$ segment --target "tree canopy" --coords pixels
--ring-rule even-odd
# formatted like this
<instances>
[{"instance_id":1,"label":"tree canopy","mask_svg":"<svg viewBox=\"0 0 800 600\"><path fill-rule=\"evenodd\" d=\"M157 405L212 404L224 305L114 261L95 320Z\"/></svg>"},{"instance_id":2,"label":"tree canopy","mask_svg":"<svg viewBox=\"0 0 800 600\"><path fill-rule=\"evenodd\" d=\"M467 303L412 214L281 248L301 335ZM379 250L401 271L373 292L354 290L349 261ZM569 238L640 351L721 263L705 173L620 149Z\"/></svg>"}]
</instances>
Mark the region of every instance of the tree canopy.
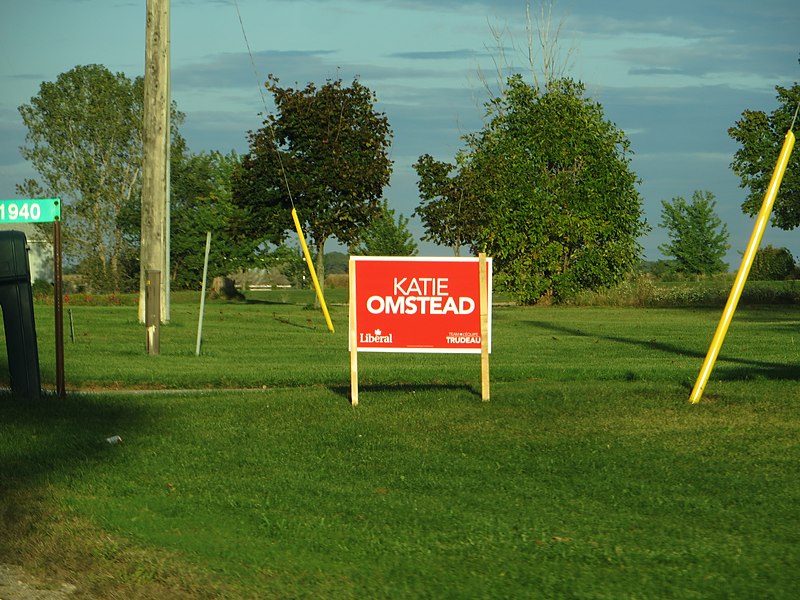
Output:
<instances>
[{"instance_id":1,"label":"tree canopy","mask_svg":"<svg viewBox=\"0 0 800 600\"><path fill-rule=\"evenodd\" d=\"M122 73L112 73L102 65L77 66L58 76L55 82L43 82L30 103L18 107L27 130L26 145L21 148L22 156L31 162L40 179L29 179L17 186L17 192L28 197L58 197L62 199L62 228L65 256L79 271L92 289L117 291L136 288L138 284L138 264L139 226L132 227L131 215L138 215L141 196L142 156L143 81L140 76L132 80ZM184 117L172 103L171 114L173 153L182 153L186 145L177 130Z\"/></svg>"},{"instance_id":2,"label":"tree canopy","mask_svg":"<svg viewBox=\"0 0 800 600\"><path fill-rule=\"evenodd\" d=\"M563 299L583 289L595 289L618 282L635 267L640 249L637 239L646 230L636 177L629 167L630 144L624 134L605 118L600 104L586 97L584 85L567 78L551 81L545 88L529 85L518 75L510 77L504 95L487 102L488 121L481 132L466 137L468 148L463 157L462 171L469 170L471 209L480 222L470 242L473 250L482 250L493 256L498 283L512 291L521 302L534 303L546 298Z\"/></svg>"},{"instance_id":3,"label":"tree canopy","mask_svg":"<svg viewBox=\"0 0 800 600\"><path fill-rule=\"evenodd\" d=\"M195 154L184 154L172 159L171 180L171 277L175 288L200 289L203 269L203 249L208 231L212 233L212 243L209 258L209 278L228 275L246 266L264 266L257 263L259 251L257 242L245 235L237 235L235 226L242 218L242 210L231 202L231 178L234 171L240 164L240 158L234 151L227 154L214 151Z\"/></svg>"},{"instance_id":4,"label":"tree canopy","mask_svg":"<svg viewBox=\"0 0 800 600\"><path fill-rule=\"evenodd\" d=\"M340 80L328 81L320 87L310 82L304 89L283 88L272 75L266 85L273 96L277 112L268 116L262 128L249 134L249 150L233 177L233 202L246 211L246 218L241 224L241 231L256 239L280 243L292 229L291 208L296 208L305 233L316 247L317 274L323 280L324 245L331 236L348 246L356 241L361 230L380 214L383 189L389 182L392 166L388 153L391 141L391 132L387 117L375 109L376 96L356 80L346 88Z\"/></svg>"},{"instance_id":5,"label":"tree canopy","mask_svg":"<svg viewBox=\"0 0 800 600\"><path fill-rule=\"evenodd\" d=\"M741 178L740 187L750 189L741 209L750 216L756 215L760 209L787 132L791 126L793 117L800 102L800 86L796 83L790 88L776 86L778 106L769 116L764 111L745 110L735 125L728 130L729 136L739 143L740 147L735 154L731 167L735 174ZM796 148L790 157L773 209L772 224L783 229L794 229L800 225L800 153Z\"/></svg>"},{"instance_id":6,"label":"tree canopy","mask_svg":"<svg viewBox=\"0 0 800 600\"><path fill-rule=\"evenodd\" d=\"M21 153L39 174L40 180L27 180L18 187L18 193L31 197L60 197L63 203L62 226L65 254L80 265L80 269L95 288L118 290L123 287L126 268L122 263L128 253L128 244L117 221L125 208L139 200L141 179L143 80L139 78L131 80L122 73L114 74L101 65L78 66L58 76L55 82L43 82L31 102L18 108L28 132Z\"/></svg>"},{"instance_id":7,"label":"tree canopy","mask_svg":"<svg viewBox=\"0 0 800 600\"><path fill-rule=\"evenodd\" d=\"M707 191L694 191L691 204L682 197L677 197L668 202L662 200L662 220L660 225L666 229L670 242L658 247L661 251L675 259L675 270L682 273L696 275L710 275L725 271L728 266L723 260L730 246L728 242L729 235L726 226L715 212L716 202L712 193Z\"/></svg>"},{"instance_id":8,"label":"tree canopy","mask_svg":"<svg viewBox=\"0 0 800 600\"><path fill-rule=\"evenodd\" d=\"M469 180L469 172L467 168L460 170L456 165L436 160L428 154L423 154L413 166L418 176L418 188L421 201L413 213L421 219L425 232L422 239L452 248L455 256L459 256L462 246L469 245L475 240L477 223L480 215L476 213L480 203L474 195L475 191Z\"/></svg>"}]
</instances>

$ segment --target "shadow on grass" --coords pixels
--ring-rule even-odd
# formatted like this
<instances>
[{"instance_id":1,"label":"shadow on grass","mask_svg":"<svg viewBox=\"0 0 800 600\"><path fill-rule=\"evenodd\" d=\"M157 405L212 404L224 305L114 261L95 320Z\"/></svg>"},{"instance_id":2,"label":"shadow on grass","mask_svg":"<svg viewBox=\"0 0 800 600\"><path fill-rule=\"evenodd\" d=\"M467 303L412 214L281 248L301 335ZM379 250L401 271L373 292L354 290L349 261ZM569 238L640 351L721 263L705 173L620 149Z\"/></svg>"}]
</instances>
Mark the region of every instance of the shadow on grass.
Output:
<instances>
[{"instance_id":1,"label":"shadow on grass","mask_svg":"<svg viewBox=\"0 0 800 600\"><path fill-rule=\"evenodd\" d=\"M12 505L19 496L27 497L31 491L53 479L58 480L77 468L84 468L92 463L115 458L114 447L105 440L123 431L129 432L146 428L153 418L153 414L143 415L140 407L117 403L104 402L102 397L93 396L69 395L63 399L47 393L37 401L12 396L9 392L0 392L0 512L0 524L9 526L8 519L26 508Z\"/></svg>"},{"instance_id":2,"label":"shadow on grass","mask_svg":"<svg viewBox=\"0 0 800 600\"><path fill-rule=\"evenodd\" d=\"M395 394L399 393L412 394L416 392L457 391L465 392L480 399L481 397L480 391L467 384L424 384L398 383L396 384L374 384L360 385L358 389L359 393L359 398L361 401L363 394L378 393L386 392ZM351 397L350 385L331 385L327 388L332 392L340 396L350 403Z\"/></svg>"},{"instance_id":3,"label":"shadow on grass","mask_svg":"<svg viewBox=\"0 0 800 600\"><path fill-rule=\"evenodd\" d=\"M759 378L778 380L800 380L800 368L795 364L779 363L734 357L720 354L717 359L714 374L715 379L735 381ZM528 320L526 323L553 333L572 336L596 338L618 343L654 350L674 355L697 358L699 371L706 356L706 351L700 352L653 339L649 340L594 333L541 321ZM729 366L721 363L732 363L739 366Z\"/></svg>"},{"instance_id":4,"label":"shadow on grass","mask_svg":"<svg viewBox=\"0 0 800 600\"><path fill-rule=\"evenodd\" d=\"M274 300L267 300L247 298L243 303L249 305L285 305L290 304L286 301Z\"/></svg>"},{"instance_id":5,"label":"shadow on grass","mask_svg":"<svg viewBox=\"0 0 800 600\"><path fill-rule=\"evenodd\" d=\"M291 319L273 313L273 319L283 324L302 329L309 330L316 330L317 328L314 322L310 317L306 319L305 323L301 323Z\"/></svg>"},{"instance_id":6,"label":"shadow on grass","mask_svg":"<svg viewBox=\"0 0 800 600\"><path fill-rule=\"evenodd\" d=\"M800 320L797 313L790 313L789 311L795 310L799 307L796 305L778 305L776 306L755 306L747 307L747 311L737 311L734 317L733 321L752 322L760 322L774 324L792 324L797 325Z\"/></svg>"}]
</instances>

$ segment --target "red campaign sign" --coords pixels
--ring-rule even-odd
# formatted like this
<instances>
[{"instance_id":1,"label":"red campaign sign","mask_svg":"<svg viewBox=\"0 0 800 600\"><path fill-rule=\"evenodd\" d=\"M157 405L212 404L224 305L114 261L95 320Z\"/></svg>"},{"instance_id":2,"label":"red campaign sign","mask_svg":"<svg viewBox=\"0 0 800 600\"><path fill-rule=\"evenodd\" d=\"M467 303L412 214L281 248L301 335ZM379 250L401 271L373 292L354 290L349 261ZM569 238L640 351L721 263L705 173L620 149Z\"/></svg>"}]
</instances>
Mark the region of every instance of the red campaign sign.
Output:
<instances>
[{"instance_id":1,"label":"red campaign sign","mask_svg":"<svg viewBox=\"0 0 800 600\"><path fill-rule=\"evenodd\" d=\"M481 353L479 258L351 257L349 277L353 279L355 290L355 317L355 342L357 351ZM489 321L488 347L491 348L491 259L487 258L488 315Z\"/></svg>"}]
</instances>

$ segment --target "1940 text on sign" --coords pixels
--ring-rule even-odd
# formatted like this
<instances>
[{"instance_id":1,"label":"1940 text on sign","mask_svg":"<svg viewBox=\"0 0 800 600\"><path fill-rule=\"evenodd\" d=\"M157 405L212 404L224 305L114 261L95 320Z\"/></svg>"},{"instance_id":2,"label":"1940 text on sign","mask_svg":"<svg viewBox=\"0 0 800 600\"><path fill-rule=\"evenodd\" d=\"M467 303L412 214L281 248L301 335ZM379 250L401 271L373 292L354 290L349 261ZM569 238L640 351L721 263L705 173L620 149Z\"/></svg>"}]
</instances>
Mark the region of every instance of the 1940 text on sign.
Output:
<instances>
[{"instance_id":1,"label":"1940 text on sign","mask_svg":"<svg viewBox=\"0 0 800 600\"><path fill-rule=\"evenodd\" d=\"M60 220L60 199L25 199L23 200L0 200L0 223L31 223L52 222Z\"/></svg>"}]
</instances>

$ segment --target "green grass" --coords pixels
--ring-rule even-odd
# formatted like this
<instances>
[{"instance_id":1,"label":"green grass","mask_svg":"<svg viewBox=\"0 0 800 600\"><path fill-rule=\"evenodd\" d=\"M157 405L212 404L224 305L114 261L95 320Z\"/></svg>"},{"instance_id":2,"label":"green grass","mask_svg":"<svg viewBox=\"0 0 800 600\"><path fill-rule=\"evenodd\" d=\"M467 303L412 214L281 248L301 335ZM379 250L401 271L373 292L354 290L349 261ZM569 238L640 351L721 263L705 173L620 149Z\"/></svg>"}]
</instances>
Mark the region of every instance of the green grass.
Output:
<instances>
[{"instance_id":1,"label":"green grass","mask_svg":"<svg viewBox=\"0 0 800 600\"><path fill-rule=\"evenodd\" d=\"M197 306L181 302L173 306L173 321L162 329L162 356L144 356L144 333L131 306L74 307L76 342L66 341L67 388L100 390L31 403L0 396L0 530L0 557L76 582L80 597L187 597L276 598L794 598L800 582L800 410L800 317L794 307L738 311L702 402L692 407L687 399L719 317L718 309L525 308L495 307L491 402L481 403L477 355L360 354L361 405L350 408L345 305L329 298L336 334L329 334L321 314L307 306L313 296L252 295L258 304L207 304L202 357L194 356ZM36 306L43 380L52 383L52 308ZM110 391L119 386L151 391L132 393ZM123 445L106 444L110 435L122 435Z\"/></svg>"}]
</instances>

